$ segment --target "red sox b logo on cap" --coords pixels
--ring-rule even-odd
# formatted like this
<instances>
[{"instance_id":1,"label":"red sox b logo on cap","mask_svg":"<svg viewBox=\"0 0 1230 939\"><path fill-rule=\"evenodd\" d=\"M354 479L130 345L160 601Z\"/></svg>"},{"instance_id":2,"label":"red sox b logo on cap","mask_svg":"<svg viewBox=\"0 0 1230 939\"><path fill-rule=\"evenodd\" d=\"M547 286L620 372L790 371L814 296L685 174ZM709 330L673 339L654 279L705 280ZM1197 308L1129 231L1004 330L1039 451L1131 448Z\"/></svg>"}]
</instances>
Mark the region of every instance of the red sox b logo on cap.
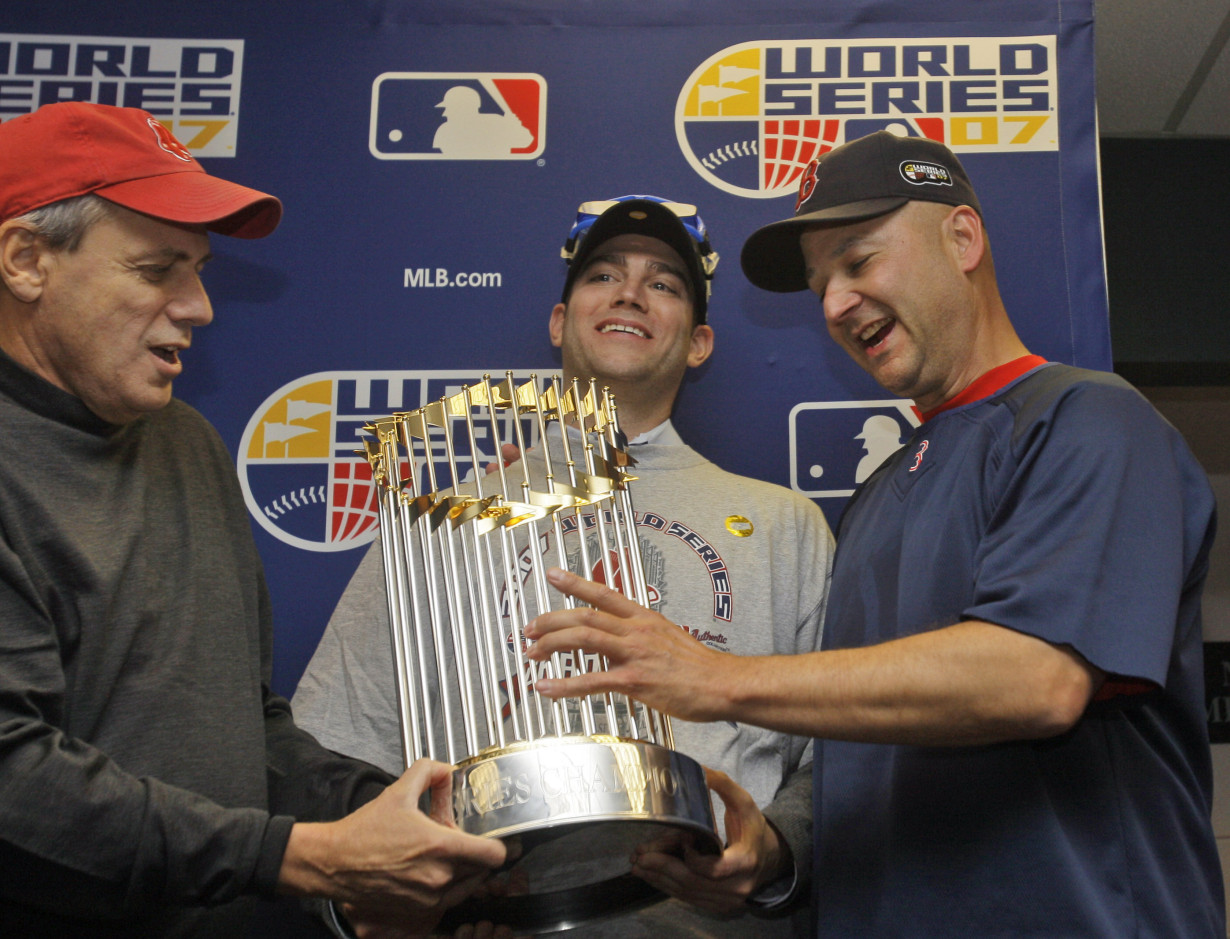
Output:
<instances>
[{"instance_id":1,"label":"red sox b logo on cap","mask_svg":"<svg viewBox=\"0 0 1230 939\"><path fill-rule=\"evenodd\" d=\"M154 130L157 142L160 148L185 162L191 162L193 158L189 151L159 122L151 116L146 123Z\"/></svg>"},{"instance_id":2,"label":"red sox b logo on cap","mask_svg":"<svg viewBox=\"0 0 1230 939\"><path fill-rule=\"evenodd\" d=\"M820 160L816 159L811 161L805 169L800 184L795 206L795 213L811 197L817 184L817 176Z\"/></svg>"}]
</instances>

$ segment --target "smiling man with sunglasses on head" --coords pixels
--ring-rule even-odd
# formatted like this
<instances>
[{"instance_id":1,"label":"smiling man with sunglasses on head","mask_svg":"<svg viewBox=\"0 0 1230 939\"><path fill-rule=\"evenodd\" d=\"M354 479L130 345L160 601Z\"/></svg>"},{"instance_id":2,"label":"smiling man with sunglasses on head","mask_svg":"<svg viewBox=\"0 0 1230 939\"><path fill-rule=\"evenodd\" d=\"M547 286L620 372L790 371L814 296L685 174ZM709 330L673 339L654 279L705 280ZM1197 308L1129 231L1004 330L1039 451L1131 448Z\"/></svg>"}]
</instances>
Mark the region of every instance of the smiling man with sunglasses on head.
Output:
<instances>
[{"instance_id":1,"label":"smiling man with sunglasses on head","mask_svg":"<svg viewBox=\"0 0 1230 939\"><path fill-rule=\"evenodd\" d=\"M633 491L652 598L706 647L743 655L804 653L818 647L832 556L832 536L816 504L788 490L725 472L684 443L669 419L687 370L703 364L713 351L714 332L708 321L710 282L718 260L696 208L648 195L582 204L561 253L568 263L562 297L547 321L550 341L561 350L564 382L597 380L615 393L621 424L636 462ZM634 914L581 927L586 937L781 936L792 931L789 921L741 914L806 915L795 901L810 864L810 749L805 739L732 722L674 723L675 748L718 772L710 780L725 807L727 850L719 857L648 849L638 855L633 872L676 898ZM296 714L326 745L396 771L402 759L380 545L374 545L341 599L293 701ZM533 449L525 459L542 461Z\"/></svg>"}]
</instances>

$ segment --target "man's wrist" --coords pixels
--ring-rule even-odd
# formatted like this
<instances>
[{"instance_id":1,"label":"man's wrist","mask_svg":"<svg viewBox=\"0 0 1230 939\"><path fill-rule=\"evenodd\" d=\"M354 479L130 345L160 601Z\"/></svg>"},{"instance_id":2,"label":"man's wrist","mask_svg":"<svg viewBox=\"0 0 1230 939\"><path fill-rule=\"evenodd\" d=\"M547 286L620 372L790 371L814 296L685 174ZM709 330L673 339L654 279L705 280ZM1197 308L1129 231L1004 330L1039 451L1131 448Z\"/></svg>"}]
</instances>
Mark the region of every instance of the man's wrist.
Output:
<instances>
[{"instance_id":1,"label":"man's wrist","mask_svg":"<svg viewBox=\"0 0 1230 939\"><path fill-rule=\"evenodd\" d=\"M787 841L770 819L766 818L766 838L771 839L773 843L769 850L772 856L765 881L747 897L747 905L755 912L772 912L787 906L794 899L798 886L798 870L793 857L793 853Z\"/></svg>"},{"instance_id":2,"label":"man's wrist","mask_svg":"<svg viewBox=\"0 0 1230 939\"><path fill-rule=\"evenodd\" d=\"M328 896L330 881L320 859L328 856L328 845L330 832L328 823L312 823L298 822L293 825L282 860L278 878L278 891L284 894L301 897Z\"/></svg>"}]
</instances>

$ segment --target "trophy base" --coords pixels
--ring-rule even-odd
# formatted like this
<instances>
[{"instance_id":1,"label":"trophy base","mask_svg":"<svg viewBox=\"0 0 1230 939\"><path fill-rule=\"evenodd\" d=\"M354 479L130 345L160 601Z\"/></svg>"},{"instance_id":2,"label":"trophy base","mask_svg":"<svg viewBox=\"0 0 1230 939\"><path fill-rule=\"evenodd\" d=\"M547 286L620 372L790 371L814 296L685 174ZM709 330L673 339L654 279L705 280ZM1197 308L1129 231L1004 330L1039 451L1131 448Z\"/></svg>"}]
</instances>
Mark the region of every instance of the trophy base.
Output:
<instances>
[{"instance_id":1,"label":"trophy base","mask_svg":"<svg viewBox=\"0 0 1230 939\"><path fill-rule=\"evenodd\" d=\"M509 844L514 859L489 885L485 895L473 897L449 912L437 931L450 933L463 923L487 921L532 933L553 932L649 904L663 896L630 872L634 847L669 835L688 834L699 851L721 851L703 768L687 756L654 744L603 736L569 736L489 750L459 765L453 773L454 814L458 827L469 833L501 838Z\"/></svg>"}]
</instances>

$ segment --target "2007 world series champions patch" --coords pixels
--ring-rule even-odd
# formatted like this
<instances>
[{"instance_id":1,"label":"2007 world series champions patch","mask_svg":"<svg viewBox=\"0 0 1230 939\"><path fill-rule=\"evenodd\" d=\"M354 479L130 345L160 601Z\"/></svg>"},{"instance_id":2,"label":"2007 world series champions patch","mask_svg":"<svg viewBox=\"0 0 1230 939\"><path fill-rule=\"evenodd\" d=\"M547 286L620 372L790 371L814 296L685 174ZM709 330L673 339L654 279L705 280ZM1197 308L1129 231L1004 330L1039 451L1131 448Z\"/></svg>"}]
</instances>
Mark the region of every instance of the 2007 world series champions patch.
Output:
<instances>
[{"instance_id":1,"label":"2007 world series champions patch","mask_svg":"<svg viewBox=\"0 0 1230 939\"><path fill-rule=\"evenodd\" d=\"M953 186L952 179L947 167L936 164L930 164L913 161L904 161L900 164L899 171L903 179L914 185L928 185Z\"/></svg>"}]
</instances>

